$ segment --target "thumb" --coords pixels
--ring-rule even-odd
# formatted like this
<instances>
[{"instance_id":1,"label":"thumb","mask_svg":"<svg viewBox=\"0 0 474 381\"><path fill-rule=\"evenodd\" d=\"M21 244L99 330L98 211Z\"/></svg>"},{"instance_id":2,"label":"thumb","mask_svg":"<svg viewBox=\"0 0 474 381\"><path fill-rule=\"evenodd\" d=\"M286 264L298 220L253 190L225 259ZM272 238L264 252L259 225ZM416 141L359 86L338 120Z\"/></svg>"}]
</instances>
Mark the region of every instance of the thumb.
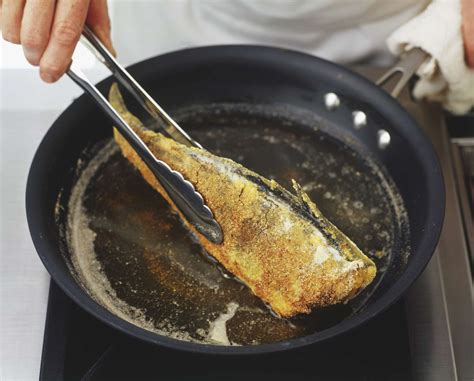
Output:
<instances>
[{"instance_id":1,"label":"thumb","mask_svg":"<svg viewBox=\"0 0 474 381\"><path fill-rule=\"evenodd\" d=\"M109 15L108 11L107 0L90 0L90 3L86 23L93 31L105 46L109 50L112 55L116 56L116 52L113 46L111 38L111 24Z\"/></svg>"}]
</instances>

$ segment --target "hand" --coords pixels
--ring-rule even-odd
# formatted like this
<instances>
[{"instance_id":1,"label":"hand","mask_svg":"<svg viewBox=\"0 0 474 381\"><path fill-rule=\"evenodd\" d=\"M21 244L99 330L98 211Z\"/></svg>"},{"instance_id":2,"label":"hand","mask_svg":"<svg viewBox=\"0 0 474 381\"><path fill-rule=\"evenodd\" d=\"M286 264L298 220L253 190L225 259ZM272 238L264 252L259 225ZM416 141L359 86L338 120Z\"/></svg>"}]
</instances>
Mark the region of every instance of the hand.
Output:
<instances>
[{"instance_id":1,"label":"hand","mask_svg":"<svg viewBox=\"0 0 474 381\"><path fill-rule=\"evenodd\" d=\"M25 56L29 63L40 67L40 76L46 82L51 83L57 81L65 72L70 64L72 55L81 35L85 22L91 28L112 53L115 53L111 42L110 31L110 20L108 15L107 0L0 0L0 15L2 35L5 40L13 43L22 45Z\"/></svg>"},{"instance_id":2,"label":"hand","mask_svg":"<svg viewBox=\"0 0 474 381\"><path fill-rule=\"evenodd\" d=\"M461 4L462 8L462 29L464 44L465 54L465 58L467 65L474 69L474 0L462 0Z\"/></svg>"}]
</instances>

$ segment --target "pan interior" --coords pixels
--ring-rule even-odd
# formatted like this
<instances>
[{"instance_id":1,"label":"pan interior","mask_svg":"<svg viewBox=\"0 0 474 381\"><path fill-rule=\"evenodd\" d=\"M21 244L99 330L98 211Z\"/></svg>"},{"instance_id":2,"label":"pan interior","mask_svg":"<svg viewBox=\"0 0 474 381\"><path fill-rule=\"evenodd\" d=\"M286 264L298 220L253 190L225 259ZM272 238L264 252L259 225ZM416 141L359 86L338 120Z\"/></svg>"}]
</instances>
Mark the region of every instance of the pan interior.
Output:
<instances>
[{"instance_id":1,"label":"pan interior","mask_svg":"<svg viewBox=\"0 0 474 381\"><path fill-rule=\"evenodd\" d=\"M346 304L316 310L309 315L286 320L274 316L268 308L244 286L224 272L204 254L163 200L122 156L112 141L101 142L87 149L79 159L75 184L69 196L62 195L58 200L58 213L67 213L66 218L57 218L60 228L73 272L81 284L95 300L117 315L141 327L159 334L194 342L230 345L251 345L281 341L314 333L332 326L358 312L384 292L405 267L409 251L409 229L407 217L400 194L383 167L342 135L340 130L325 126L299 109L276 105L208 104L176 110L173 115L204 147L216 154L230 158L290 189L291 179L295 179L318 205L322 212L376 262L378 273L376 279L366 290Z\"/></svg>"}]
</instances>

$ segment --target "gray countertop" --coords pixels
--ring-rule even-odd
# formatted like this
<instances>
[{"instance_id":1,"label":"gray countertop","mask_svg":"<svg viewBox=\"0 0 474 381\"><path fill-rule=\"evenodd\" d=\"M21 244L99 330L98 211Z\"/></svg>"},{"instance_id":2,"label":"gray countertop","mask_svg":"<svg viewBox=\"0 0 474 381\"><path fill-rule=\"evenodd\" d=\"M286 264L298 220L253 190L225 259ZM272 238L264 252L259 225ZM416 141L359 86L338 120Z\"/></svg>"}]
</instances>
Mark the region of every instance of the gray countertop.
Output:
<instances>
[{"instance_id":1,"label":"gray countertop","mask_svg":"<svg viewBox=\"0 0 474 381\"><path fill-rule=\"evenodd\" d=\"M28 171L35 151L46 131L59 114L59 111L4 111L0 112L0 214L0 292L1 298L0 309L0 333L1 343L0 380L33 380L38 379L49 285L49 276L38 257L32 243L27 225L25 210L25 190Z\"/></svg>"}]
</instances>

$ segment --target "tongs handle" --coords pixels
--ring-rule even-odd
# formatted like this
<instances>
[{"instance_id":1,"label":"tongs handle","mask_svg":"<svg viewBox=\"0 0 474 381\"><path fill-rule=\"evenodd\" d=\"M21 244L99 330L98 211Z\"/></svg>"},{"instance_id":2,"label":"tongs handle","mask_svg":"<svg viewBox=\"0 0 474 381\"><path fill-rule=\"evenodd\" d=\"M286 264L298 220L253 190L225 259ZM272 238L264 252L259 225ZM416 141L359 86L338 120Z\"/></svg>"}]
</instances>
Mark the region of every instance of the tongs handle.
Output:
<instances>
[{"instance_id":1,"label":"tongs handle","mask_svg":"<svg viewBox=\"0 0 474 381\"><path fill-rule=\"evenodd\" d=\"M173 170L164 162L157 159L137 134L117 112L108 101L72 61L67 73L69 77L89 94L113 122L116 127L152 172L156 179L162 186L170 198L188 221L193 226L210 241L216 243L221 243L223 239L223 234L220 226L214 218L211 210L205 203L201 194L195 190L194 186L182 176L182 174Z\"/></svg>"},{"instance_id":2,"label":"tongs handle","mask_svg":"<svg viewBox=\"0 0 474 381\"><path fill-rule=\"evenodd\" d=\"M84 26L82 36L82 40L88 48L97 58L101 62L111 71L116 78L134 97L158 124L159 126L163 128L170 137L182 144L202 148L200 144L191 138L158 104L141 86L115 58L88 27Z\"/></svg>"}]
</instances>

